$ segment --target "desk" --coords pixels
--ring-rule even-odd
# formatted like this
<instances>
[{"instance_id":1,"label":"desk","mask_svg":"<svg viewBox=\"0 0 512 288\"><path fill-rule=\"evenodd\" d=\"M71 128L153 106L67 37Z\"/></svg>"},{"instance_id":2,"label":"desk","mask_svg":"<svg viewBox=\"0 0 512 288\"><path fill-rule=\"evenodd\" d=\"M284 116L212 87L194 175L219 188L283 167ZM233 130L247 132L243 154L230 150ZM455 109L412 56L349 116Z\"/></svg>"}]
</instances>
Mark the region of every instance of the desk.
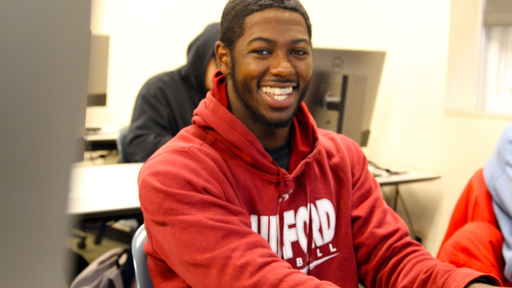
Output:
<instances>
[{"instance_id":1,"label":"desk","mask_svg":"<svg viewBox=\"0 0 512 288\"><path fill-rule=\"evenodd\" d=\"M132 163L128 164L118 164L82 167L78 166L73 167L71 173L71 183L68 198L67 214L78 219L85 220L126 218L132 215L136 216L141 214L140 204L138 196L138 192L137 177L143 163ZM395 185L395 196L393 208L396 212L397 201L400 197L414 239L421 241L417 236L405 204L399 193L399 185L409 183L433 180L441 177L438 175L412 171L409 171L398 174L386 174L376 177L377 182L382 186Z\"/></svg>"},{"instance_id":2,"label":"desk","mask_svg":"<svg viewBox=\"0 0 512 288\"><path fill-rule=\"evenodd\" d=\"M71 173L71 181L70 190L68 196L68 204L67 211L68 215L87 219L94 218L123 217L127 215L141 213L138 195L137 177L143 163L131 163L127 164L118 164L82 167L78 166L73 167ZM402 174L376 177L377 181L381 186L392 185L396 185L395 210L396 208L396 201L399 196L398 185L408 183L431 180L440 178L440 176L428 173L408 171Z\"/></svg>"},{"instance_id":3,"label":"desk","mask_svg":"<svg viewBox=\"0 0 512 288\"><path fill-rule=\"evenodd\" d=\"M76 166L72 168L67 210L67 215L83 219L118 218L123 218L127 216L141 214L140 205L138 195L137 177L143 163L131 163L127 164L118 164L82 167Z\"/></svg>"},{"instance_id":4,"label":"desk","mask_svg":"<svg viewBox=\"0 0 512 288\"><path fill-rule=\"evenodd\" d=\"M388 186L395 185L395 195L394 202L392 207L394 211L396 211L398 198L400 199L408 221L410 225L410 229L413 235L413 238L421 243L421 238L417 237L413 224L403 198L401 196L399 192L399 185L402 184L433 180L440 178L440 175L437 175L428 173L412 171L408 171L404 172L400 172L397 174L390 174L386 173L381 176L377 176L375 177L380 186Z\"/></svg>"},{"instance_id":5,"label":"desk","mask_svg":"<svg viewBox=\"0 0 512 288\"><path fill-rule=\"evenodd\" d=\"M393 208L396 212L396 207L398 198L400 197L398 185L402 184L418 182L433 180L440 178L440 176L438 175L428 173L412 171L407 171L403 172L398 172L398 174L384 174L381 176L377 176L375 177L378 183L382 186L386 186L395 185L395 196Z\"/></svg>"},{"instance_id":6,"label":"desk","mask_svg":"<svg viewBox=\"0 0 512 288\"><path fill-rule=\"evenodd\" d=\"M440 178L440 176L438 175L428 173L412 171L407 171L399 174L396 174L377 176L376 179L381 186L395 185L409 183L425 181L432 180Z\"/></svg>"}]
</instances>

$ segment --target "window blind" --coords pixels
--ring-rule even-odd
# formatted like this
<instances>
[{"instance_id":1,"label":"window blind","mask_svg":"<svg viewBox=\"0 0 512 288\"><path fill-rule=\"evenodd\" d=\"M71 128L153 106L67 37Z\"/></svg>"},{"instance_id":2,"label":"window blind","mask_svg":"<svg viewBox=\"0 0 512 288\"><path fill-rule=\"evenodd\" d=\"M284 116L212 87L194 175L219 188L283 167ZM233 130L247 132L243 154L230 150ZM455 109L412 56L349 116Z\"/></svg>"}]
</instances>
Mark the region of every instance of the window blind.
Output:
<instances>
[{"instance_id":1,"label":"window blind","mask_svg":"<svg viewBox=\"0 0 512 288\"><path fill-rule=\"evenodd\" d=\"M485 2L484 17L483 22L485 26L512 26L512 0L486 0Z\"/></svg>"}]
</instances>

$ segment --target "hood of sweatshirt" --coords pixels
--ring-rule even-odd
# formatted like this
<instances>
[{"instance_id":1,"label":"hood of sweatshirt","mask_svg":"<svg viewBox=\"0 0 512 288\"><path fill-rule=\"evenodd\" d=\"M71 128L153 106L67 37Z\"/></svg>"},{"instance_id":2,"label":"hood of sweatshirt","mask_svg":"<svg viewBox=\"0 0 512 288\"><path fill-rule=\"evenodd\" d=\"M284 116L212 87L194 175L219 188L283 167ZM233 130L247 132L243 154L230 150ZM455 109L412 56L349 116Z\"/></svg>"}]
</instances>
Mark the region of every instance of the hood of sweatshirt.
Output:
<instances>
[{"instance_id":1,"label":"hood of sweatshirt","mask_svg":"<svg viewBox=\"0 0 512 288\"><path fill-rule=\"evenodd\" d=\"M225 145L231 147L233 152L247 163L259 170L272 174L280 174L282 169L275 163L265 150L254 134L228 110L228 99L226 93L226 76L217 70L213 80L213 87L212 91L208 92L206 99L200 103L198 107L194 112L192 123L198 126L211 131L213 133L219 133L223 137L215 137L221 141L226 141ZM318 136L315 123L306 106L302 101L293 121L290 134L291 152L289 174L300 173L314 152L318 141Z\"/></svg>"},{"instance_id":2,"label":"hood of sweatshirt","mask_svg":"<svg viewBox=\"0 0 512 288\"><path fill-rule=\"evenodd\" d=\"M215 56L215 52L214 49L220 33L219 23L212 23L207 26L202 33L197 36L189 45L187 51L187 63L182 67L179 70L182 80L188 82L188 87L194 87L202 98L207 93L207 89L205 85L205 77L208 64L211 58Z\"/></svg>"}]
</instances>

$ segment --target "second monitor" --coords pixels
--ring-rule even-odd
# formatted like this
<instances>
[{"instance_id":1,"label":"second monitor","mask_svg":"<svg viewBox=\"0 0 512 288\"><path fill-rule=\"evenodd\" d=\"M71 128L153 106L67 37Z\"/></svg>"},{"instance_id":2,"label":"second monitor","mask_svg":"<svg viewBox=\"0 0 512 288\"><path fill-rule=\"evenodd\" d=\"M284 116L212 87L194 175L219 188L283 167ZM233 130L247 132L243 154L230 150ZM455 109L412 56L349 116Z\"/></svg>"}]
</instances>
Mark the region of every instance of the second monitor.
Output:
<instances>
[{"instance_id":1,"label":"second monitor","mask_svg":"<svg viewBox=\"0 0 512 288\"><path fill-rule=\"evenodd\" d=\"M329 49L313 48L313 73L308 93L304 101L319 127L328 130L343 134L354 140L362 147L367 145L370 133L370 125L384 63L386 53L382 51L372 51Z\"/></svg>"}]
</instances>

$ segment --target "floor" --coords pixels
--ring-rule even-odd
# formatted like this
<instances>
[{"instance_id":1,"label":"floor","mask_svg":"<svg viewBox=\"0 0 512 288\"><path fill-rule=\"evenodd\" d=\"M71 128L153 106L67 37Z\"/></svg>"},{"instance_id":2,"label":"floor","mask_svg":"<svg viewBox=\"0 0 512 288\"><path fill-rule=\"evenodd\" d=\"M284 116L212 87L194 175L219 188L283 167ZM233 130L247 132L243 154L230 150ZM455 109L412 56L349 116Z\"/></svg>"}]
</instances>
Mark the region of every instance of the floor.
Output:
<instances>
[{"instance_id":1,"label":"floor","mask_svg":"<svg viewBox=\"0 0 512 288\"><path fill-rule=\"evenodd\" d=\"M95 244L95 230L88 228L86 232L82 229L74 229L70 232L66 243L68 251L70 250L83 257L87 263L91 263L99 257L110 250L118 247L129 248L130 246L130 239L128 235L136 230L138 222L121 220L121 221L113 223L108 223L108 231L99 244ZM113 164L117 164L119 159L117 151L93 151L93 152L84 152L84 162L74 163L80 166L91 166ZM70 267L77 265L79 256L71 258L73 263L68 263ZM79 243L84 236L85 238L85 247L81 248Z\"/></svg>"},{"instance_id":2,"label":"floor","mask_svg":"<svg viewBox=\"0 0 512 288\"><path fill-rule=\"evenodd\" d=\"M94 243L95 237L95 232L85 232L75 229L76 234L83 235L85 236L85 248L79 248L80 238L73 235L68 238L67 244L70 249L75 252L79 254L89 263L90 263L106 252L110 250L119 247L128 248L131 246L125 241L120 241L107 237L102 238L101 243L97 244Z\"/></svg>"}]
</instances>

